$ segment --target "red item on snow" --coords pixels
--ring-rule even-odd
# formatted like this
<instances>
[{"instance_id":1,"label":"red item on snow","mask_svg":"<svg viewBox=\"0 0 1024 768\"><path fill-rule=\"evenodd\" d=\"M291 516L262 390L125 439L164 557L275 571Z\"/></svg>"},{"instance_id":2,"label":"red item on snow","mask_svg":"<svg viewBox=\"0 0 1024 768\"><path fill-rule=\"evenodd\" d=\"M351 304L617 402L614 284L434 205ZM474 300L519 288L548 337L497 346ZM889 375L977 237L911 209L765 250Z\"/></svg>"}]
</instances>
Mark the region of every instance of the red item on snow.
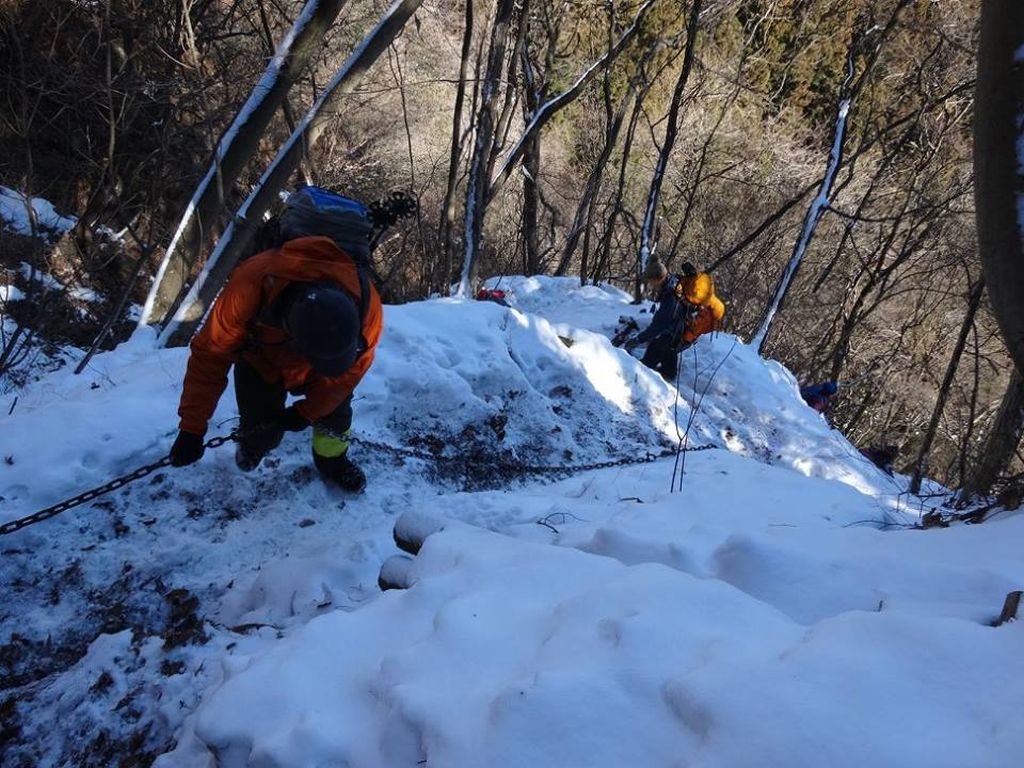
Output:
<instances>
[{"instance_id":1,"label":"red item on snow","mask_svg":"<svg viewBox=\"0 0 1024 768\"><path fill-rule=\"evenodd\" d=\"M506 300L506 292L499 289L491 289L481 288L476 295L476 299L483 301L492 301L500 304L504 306L509 306Z\"/></svg>"}]
</instances>

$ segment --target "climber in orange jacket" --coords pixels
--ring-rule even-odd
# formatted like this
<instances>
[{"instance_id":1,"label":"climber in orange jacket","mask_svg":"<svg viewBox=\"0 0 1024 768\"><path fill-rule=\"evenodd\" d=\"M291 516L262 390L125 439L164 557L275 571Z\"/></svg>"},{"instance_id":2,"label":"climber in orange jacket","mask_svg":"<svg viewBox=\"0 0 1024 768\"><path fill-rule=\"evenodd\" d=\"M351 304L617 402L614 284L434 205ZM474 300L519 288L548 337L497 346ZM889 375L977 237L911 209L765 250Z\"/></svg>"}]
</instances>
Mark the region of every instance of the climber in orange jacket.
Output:
<instances>
[{"instance_id":1,"label":"climber in orange jacket","mask_svg":"<svg viewBox=\"0 0 1024 768\"><path fill-rule=\"evenodd\" d=\"M232 366L240 420L236 462L245 472L257 467L265 455L279 444L285 431L301 431L313 425L312 449L314 462L323 477L349 491L359 491L365 486L365 473L348 458L348 433L352 420L351 395L371 365L382 330L382 305L378 294L360 263L327 236L303 236L303 231L289 231L288 211L281 217L282 245L249 258L234 270L210 312L207 322L193 341L179 408L179 434L169 454L174 467L192 464L203 455L203 435L227 383L227 375ZM285 408L288 393L304 397Z\"/></svg>"}]
</instances>

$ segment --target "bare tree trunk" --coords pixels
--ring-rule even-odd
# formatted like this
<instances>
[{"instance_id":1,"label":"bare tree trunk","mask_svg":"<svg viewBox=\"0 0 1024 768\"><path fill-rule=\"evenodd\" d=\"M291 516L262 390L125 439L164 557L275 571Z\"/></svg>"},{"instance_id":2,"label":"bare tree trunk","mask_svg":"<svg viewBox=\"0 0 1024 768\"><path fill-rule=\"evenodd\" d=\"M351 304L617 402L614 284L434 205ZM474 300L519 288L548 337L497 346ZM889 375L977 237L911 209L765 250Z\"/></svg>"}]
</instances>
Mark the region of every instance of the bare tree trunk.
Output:
<instances>
[{"instance_id":1,"label":"bare tree trunk","mask_svg":"<svg viewBox=\"0 0 1024 768\"><path fill-rule=\"evenodd\" d=\"M476 130L466 192L463 268L457 295L463 297L469 296L476 279L485 207L489 199L487 173L496 125L495 102L505 63L505 53L509 31L509 26L515 4L513 0L498 0L491 32L488 60L476 117Z\"/></svg>"},{"instance_id":2,"label":"bare tree trunk","mask_svg":"<svg viewBox=\"0 0 1024 768\"><path fill-rule=\"evenodd\" d=\"M539 274L541 270L540 259L540 246L538 233L540 198L538 183L541 164L541 153L540 136L539 132L533 134L526 144L523 156L523 172L522 233L524 248L523 270L526 276ZM530 60L528 45L524 45L521 50L525 114L527 125L543 103L545 85L537 81L537 75ZM558 41L551 41L551 49L556 45ZM528 18L523 18L523 24L528 25Z\"/></svg>"},{"instance_id":3,"label":"bare tree trunk","mask_svg":"<svg viewBox=\"0 0 1024 768\"><path fill-rule=\"evenodd\" d=\"M601 57L580 74L570 87L541 106L505 160L490 186L491 197L503 185L522 156L529 141L536 134L563 108L574 101L580 94L587 83L611 64L640 29L644 18L656 0L648 0L637 12L632 23L623 33L615 44Z\"/></svg>"},{"instance_id":4,"label":"bare tree trunk","mask_svg":"<svg viewBox=\"0 0 1024 768\"><path fill-rule=\"evenodd\" d=\"M196 282L192 287L172 321L161 335L161 341L170 346L186 344L240 257L248 248L259 222L303 157L321 136L328 123L336 114L335 109L341 96L350 92L376 60L387 48L423 0L396 0L376 26L367 34L305 116L302 122L283 147L225 231Z\"/></svg>"},{"instance_id":5,"label":"bare tree trunk","mask_svg":"<svg viewBox=\"0 0 1024 768\"><path fill-rule=\"evenodd\" d=\"M600 188L607 165L620 134L626 112L636 93L636 85L631 83L614 113L611 112L610 87L607 87L606 106L609 115L606 124L606 140L601 152L589 176L567 237L559 263L554 274L561 276L565 274L581 237L586 230L585 223L589 223L589 216L592 209L592 204ZM581 276L585 274L586 269L581 269Z\"/></svg>"},{"instance_id":6,"label":"bare tree trunk","mask_svg":"<svg viewBox=\"0 0 1024 768\"><path fill-rule=\"evenodd\" d=\"M257 149L258 144L275 112L284 102L288 92L309 64L328 29L344 5L346 0L310 0L258 83L219 143L207 173L197 188L166 251L145 304L140 322L164 324L183 301L185 283L211 230L224 216L229 195L240 173Z\"/></svg>"},{"instance_id":7,"label":"bare tree trunk","mask_svg":"<svg viewBox=\"0 0 1024 768\"><path fill-rule=\"evenodd\" d=\"M441 222L439 228L439 240L443 252L444 276L443 281L447 294L452 276L452 259L454 248L451 237L454 226L454 199L462 156L462 116L467 80L467 71L471 52L474 20L473 11L473 0L465 0L465 17L456 97L453 111L449 169L446 191L441 211Z\"/></svg>"},{"instance_id":8,"label":"bare tree trunk","mask_svg":"<svg viewBox=\"0 0 1024 768\"><path fill-rule=\"evenodd\" d=\"M272 31L266 9L266 0L258 0L257 7L261 27L270 55L273 56L276 48ZM305 183L309 185L316 185L316 174L310 157L304 157L300 163L299 170ZM294 132L297 124L293 110L286 97L281 104L283 116L289 132Z\"/></svg>"},{"instance_id":9,"label":"bare tree trunk","mask_svg":"<svg viewBox=\"0 0 1024 768\"><path fill-rule=\"evenodd\" d=\"M775 318L788 291L799 270L818 223L830 202L834 180L842 161L842 151L846 135L848 115L852 100L846 91L853 74L852 51L848 63L848 76L842 87L838 106L832 147L829 158L828 168L819 188L818 194L805 215L800 235L795 245L787 266L779 280L772 299L761 325L750 342L762 354Z\"/></svg>"},{"instance_id":10,"label":"bare tree trunk","mask_svg":"<svg viewBox=\"0 0 1024 768\"><path fill-rule=\"evenodd\" d=\"M487 162L485 179L491 179L499 156L503 152L509 137L519 100L519 90L511 85L516 81L519 64L526 45L529 15L529 0L521 0L518 8L514 9L513 16L518 18L514 47L507 53L507 67L504 80L507 86L504 90L501 109L497 114L493 139ZM495 188L491 186L487 194L488 201L494 197Z\"/></svg>"},{"instance_id":11,"label":"bare tree trunk","mask_svg":"<svg viewBox=\"0 0 1024 768\"><path fill-rule=\"evenodd\" d=\"M597 247L598 253L592 276L594 283L598 282L609 267L611 256L611 243L617 218L624 212L623 201L627 181L629 161L632 151L637 126L643 111L643 104L647 88L636 98L623 142L617 185L611 207L611 213L607 217L602 235ZM635 299L638 304L640 298L639 277L636 275Z\"/></svg>"},{"instance_id":12,"label":"bare tree trunk","mask_svg":"<svg viewBox=\"0 0 1024 768\"><path fill-rule=\"evenodd\" d=\"M1024 6L1020 0L983 0L981 10L981 29L975 97L974 154L976 213L979 248L994 314L1017 370L1024 371L1024 264L1024 129L1019 120L1024 108Z\"/></svg>"},{"instance_id":13,"label":"bare tree trunk","mask_svg":"<svg viewBox=\"0 0 1024 768\"><path fill-rule=\"evenodd\" d=\"M978 495L987 495L998 476L1012 458L1020 441L1024 427L1024 379L1016 368L1014 369L990 433L976 462L969 470L960 492L960 502L967 502Z\"/></svg>"},{"instance_id":14,"label":"bare tree trunk","mask_svg":"<svg viewBox=\"0 0 1024 768\"><path fill-rule=\"evenodd\" d=\"M957 460L957 476L959 485L963 485L968 471L968 462L975 429L977 422L978 403L981 380L980 361L981 357L977 323L972 326L973 344L973 378L969 414L966 422L967 426L962 435Z\"/></svg>"},{"instance_id":15,"label":"bare tree trunk","mask_svg":"<svg viewBox=\"0 0 1024 768\"><path fill-rule=\"evenodd\" d=\"M920 490L923 475L928 471L929 455L953 381L956 373L984 291L984 280L980 279L970 293L967 311L964 318L956 344L950 358L945 375L937 395L935 404L929 424L925 432L915 465L909 489L911 493L917 494Z\"/></svg>"},{"instance_id":16,"label":"bare tree trunk","mask_svg":"<svg viewBox=\"0 0 1024 768\"><path fill-rule=\"evenodd\" d=\"M583 243L580 271L581 284L587 281L591 230L597 199L608 163L617 143L630 104L643 98L650 89L650 83L644 83L641 89L642 74L658 49L658 44L650 44L641 57L637 66L638 71L631 79L617 107L613 110L612 83L608 69L604 70L603 99L606 114L605 127L605 141L600 154L590 173L567 236L555 274L561 276L567 272L572 258L582 235ZM615 20L612 16L609 25L609 49L614 47L612 26ZM631 124L630 136L635 125L635 119ZM628 147L623 151L628 157Z\"/></svg>"},{"instance_id":17,"label":"bare tree trunk","mask_svg":"<svg viewBox=\"0 0 1024 768\"><path fill-rule=\"evenodd\" d=\"M507 180L516 164L520 161L527 147L556 113L576 99L586 84L612 62L641 28L642 21L656 0L648 0L640 7L632 23L609 50L582 73L567 89L538 107L530 122L489 184L485 173L488 163L493 158L495 129L498 122L495 118L493 102L507 42L509 18L513 10L505 0L500 0L492 33L492 43L478 117L477 134L470 169L467 193L464 264L458 294L467 295L476 279L482 224L488 202ZM500 27L500 50L495 50L498 28Z\"/></svg>"},{"instance_id":18,"label":"bare tree trunk","mask_svg":"<svg viewBox=\"0 0 1024 768\"><path fill-rule=\"evenodd\" d=\"M702 6L702 0L694 0L688 20L686 46L683 64L675 86L667 120L665 139L660 151L649 190L641 236L638 263L638 274L642 273L651 254L651 247L655 229L658 201L668 161L674 146L678 131L678 119L683 97L694 60L699 18Z\"/></svg>"},{"instance_id":19,"label":"bare tree trunk","mask_svg":"<svg viewBox=\"0 0 1024 768\"><path fill-rule=\"evenodd\" d=\"M540 252L540 241L538 231L540 198L537 180L540 172L541 158L539 136L534 136L529 142L523 158L523 197L522 230L524 245L524 275L538 275L542 270Z\"/></svg>"},{"instance_id":20,"label":"bare tree trunk","mask_svg":"<svg viewBox=\"0 0 1024 768\"><path fill-rule=\"evenodd\" d=\"M836 176L842 164L843 147L848 123L847 115L867 81L886 41L895 28L900 14L913 0L898 0L885 26L880 31L873 22L868 29L855 35L851 42L848 60L848 76L841 88L833 146L828 167L817 197L806 214L801 233L789 262L780 280L761 326L752 340L759 352L763 352L771 326L801 265L803 257L822 214L828 207ZM854 52L867 36L874 36L876 40L868 60L856 81L850 86L854 73Z\"/></svg>"}]
</instances>

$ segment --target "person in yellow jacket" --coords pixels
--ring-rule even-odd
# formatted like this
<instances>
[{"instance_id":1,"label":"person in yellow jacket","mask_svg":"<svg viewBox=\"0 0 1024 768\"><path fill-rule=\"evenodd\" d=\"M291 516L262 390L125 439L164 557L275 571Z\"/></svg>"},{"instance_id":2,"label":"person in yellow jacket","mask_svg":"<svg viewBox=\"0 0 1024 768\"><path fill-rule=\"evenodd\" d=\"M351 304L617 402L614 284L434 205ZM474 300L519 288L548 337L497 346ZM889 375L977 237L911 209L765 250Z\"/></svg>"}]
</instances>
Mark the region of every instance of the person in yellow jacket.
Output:
<instances>
[{"instance_id":1,"label":"person in yellow jacket","mask_svg":"<svg viewBox=\"0 0 1024 768\"><path fill-rule=\"evenodd\" d=\"M659 306L647 328L625 341L624 347L629 351L642 344L648 344L641 362L661 374L667 381L674 382L678 372L678 353L689 347L703 334L720 328L725 314L725 305L715 294L713 280L707 273L699 272L689 263L684 264L680 274L670 275L660 260L653 256L645 267L643 276L650 295L656 296Z\"/></svg>"},{"instance_id":2,"label":"person in yellow jacket","mask_svg":"<svg viewBox=\"0 0 1024 768\"><path fill-rule=\"evenodd\" d=\"M688 348L702 335L720 329L725 315L725 305L715 294L713 281L710 275L705 272L696 272L691 265L686 264L692 274L684 274L676 286L676 296L687 308L679 346L680 350Z\"/></svg>"}]
</instances>

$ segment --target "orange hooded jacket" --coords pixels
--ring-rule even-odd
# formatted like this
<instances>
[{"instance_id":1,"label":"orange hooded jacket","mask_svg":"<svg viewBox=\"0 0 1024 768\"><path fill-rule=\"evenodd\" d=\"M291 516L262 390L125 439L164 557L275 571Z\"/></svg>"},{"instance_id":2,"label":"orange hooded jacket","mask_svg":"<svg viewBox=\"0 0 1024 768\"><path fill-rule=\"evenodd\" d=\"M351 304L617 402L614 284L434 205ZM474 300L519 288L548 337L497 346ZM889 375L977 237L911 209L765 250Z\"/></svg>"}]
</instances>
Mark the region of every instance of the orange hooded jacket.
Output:
<instances>
[{"instance_id":1,"label":"orange hooded jacket","mask_svg":"<svg viewBox=\"0 0 1024 768\"><path fill-rule=\"evenodd\" d=\"M720 329L725 315L725 304L715 295L713 280L706 272L700 272L694 275L682 278L676 288L677 296L697 308L696 314L687 322L682 334L682 340L687 343L692 343L703 334Z\"/></svg>"},{"instance_id":2,"label":"orange hooded jacket","mask_svg":"<svg viewBox=\"0 0 1024 768\"><path fill-rule=\"evenodd\" d=\"M352 295L358 306L360 302L360 282L355 262L327 237L305 237L286 242L280 249L259 253L235 268L213 307L203 328L193 340L178 411L181 431L204 435L210 418L227 385L227 374L233 364L241 360L253 366L267 382L281 382L292 394L305 393L305 398L296 404L297 410L312 423L335 410L354 390L371 365L383 326L382 304L374 286L369 284L370 296L361 331L367 347L350 369L335 378L316 374L307 358L291 348L286 330L261 320L261 312L271 306L284 289L293 282L331 281L338 284Z\"/></svg>"}]
</instances>

